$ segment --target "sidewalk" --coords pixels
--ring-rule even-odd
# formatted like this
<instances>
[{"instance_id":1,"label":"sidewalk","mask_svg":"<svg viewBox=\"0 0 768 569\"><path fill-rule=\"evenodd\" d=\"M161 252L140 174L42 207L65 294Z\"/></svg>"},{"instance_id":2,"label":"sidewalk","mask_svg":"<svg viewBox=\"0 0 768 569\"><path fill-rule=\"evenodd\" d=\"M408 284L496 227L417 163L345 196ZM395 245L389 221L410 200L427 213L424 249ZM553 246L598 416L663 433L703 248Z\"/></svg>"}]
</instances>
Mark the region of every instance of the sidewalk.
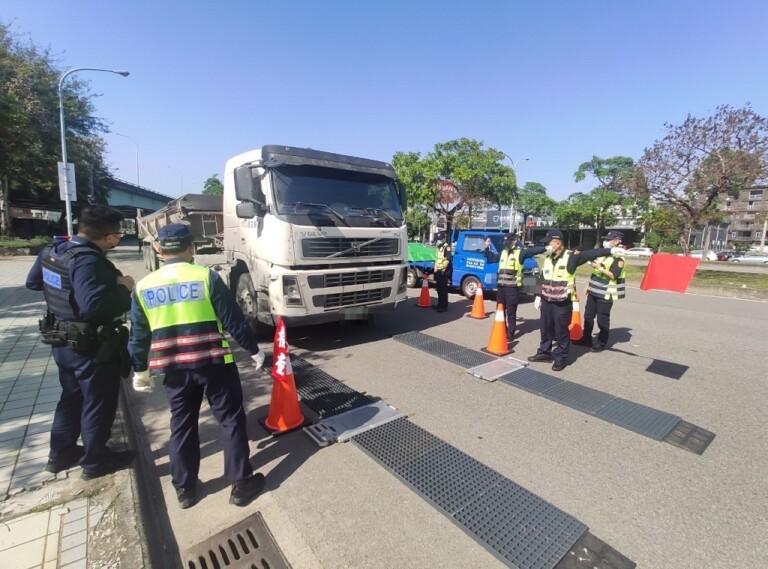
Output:
<instances>
[{"instance_id":1,"label":"sidewalk","mask_svg":"<svg viewBox=\"0 0 768 569\"><path fill-rule=\"evenodd\" d=\"M23 286L34 257L0 257L0 528L0 554L3 569L114 567L148 567L147 554L141 540L134 471L128 469L88 483L79 479L79 467L56 475L43 471L48 458L49 433L60 391L57 369L49 346L41 343L37 322L45 309L42 293L28 290ZM128 446L123 413L118 411L110 445L118 448Z\"/></svg>"}]
</instances>

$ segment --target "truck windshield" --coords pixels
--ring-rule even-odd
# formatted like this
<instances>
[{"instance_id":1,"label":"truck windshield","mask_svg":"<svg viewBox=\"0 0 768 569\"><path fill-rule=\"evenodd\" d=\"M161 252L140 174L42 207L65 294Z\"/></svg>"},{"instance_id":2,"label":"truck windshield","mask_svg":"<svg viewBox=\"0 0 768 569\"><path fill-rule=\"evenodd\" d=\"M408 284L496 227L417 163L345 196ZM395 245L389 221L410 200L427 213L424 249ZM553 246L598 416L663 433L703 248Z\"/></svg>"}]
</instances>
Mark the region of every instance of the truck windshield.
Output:
<instances>
[{"instance_id":1,"label":"truck windshield","mask_svg":"<svg viewBox=\"0 0 768 569\"><path fill-rule=\"evenodd\" d=\"M309 166L282 166L271 170L274 199L277 214L287 218L294 223L306 223L314 225L332 225L356 227L400 227L403 223L403 216L393 180L381 175Z\"/></svg>"}]
</instances>

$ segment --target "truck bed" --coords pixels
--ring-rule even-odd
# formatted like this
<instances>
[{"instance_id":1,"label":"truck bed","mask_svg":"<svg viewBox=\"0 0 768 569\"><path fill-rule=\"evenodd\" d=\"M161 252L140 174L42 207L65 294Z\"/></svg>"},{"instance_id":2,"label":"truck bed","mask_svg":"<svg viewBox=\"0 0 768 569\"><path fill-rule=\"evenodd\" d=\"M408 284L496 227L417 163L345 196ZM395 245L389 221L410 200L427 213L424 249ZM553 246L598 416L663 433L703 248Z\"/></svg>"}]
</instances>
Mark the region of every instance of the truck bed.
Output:
<instances>
[{"instance_id":1,"label":"truck bed","mask_svg":"<svg viewBox=\"0 0 768 569\"><path fill-rule=\"evenodd\" d=\"M213 249L221 249L223 232L223 205L222 196L216 196L197 194L186 194L170 202L164 207L148 215L137 218L139 237L146 243L151 243L157 240L157 234L162 227L171 223L184 223L188 224L193 235L193 240L198 246Z\"/></svg>"}]
</instances>

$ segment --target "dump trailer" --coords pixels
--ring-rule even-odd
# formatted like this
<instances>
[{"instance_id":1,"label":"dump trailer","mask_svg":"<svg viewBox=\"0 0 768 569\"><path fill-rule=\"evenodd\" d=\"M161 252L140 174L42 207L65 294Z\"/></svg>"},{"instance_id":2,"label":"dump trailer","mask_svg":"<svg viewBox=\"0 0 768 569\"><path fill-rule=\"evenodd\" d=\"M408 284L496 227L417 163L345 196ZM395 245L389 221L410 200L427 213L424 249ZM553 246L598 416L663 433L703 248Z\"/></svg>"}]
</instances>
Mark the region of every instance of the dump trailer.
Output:
<instances>
[{"instance_id":1,"label":"dump trailer","mask_svg":"<svg viewBox=\"0 0 768 569\"><path fill-rule=\"evenodd\" d=\"M221 253L223 249L223 201L222 196L195 194L186 194L168 203L165 207L145 216L137 216L137 229L146 268L151 271L157 269L161 261L157 254L154 246L159 230L164 226L171 223L184 223L189 225L196 248L196 255L215 254Z\"/></svg>"},{"instance_id":2,"label":"dump trailer","mask_svg":"<svg viewBox=\"0 0 768 569\"><path fill-rule=\"evenodd\" d=\"M224 178L224 252L228 260L216 267L235 295L240 306L258 330L268 333L280 317L286 324L304 325L346 320L370 321L374 314L392 310L406 299L407 239L405 219L406 195L391 165L380 161L302 148L269 145L232 157L226 164Z\"/></svg>"}]
</instances>

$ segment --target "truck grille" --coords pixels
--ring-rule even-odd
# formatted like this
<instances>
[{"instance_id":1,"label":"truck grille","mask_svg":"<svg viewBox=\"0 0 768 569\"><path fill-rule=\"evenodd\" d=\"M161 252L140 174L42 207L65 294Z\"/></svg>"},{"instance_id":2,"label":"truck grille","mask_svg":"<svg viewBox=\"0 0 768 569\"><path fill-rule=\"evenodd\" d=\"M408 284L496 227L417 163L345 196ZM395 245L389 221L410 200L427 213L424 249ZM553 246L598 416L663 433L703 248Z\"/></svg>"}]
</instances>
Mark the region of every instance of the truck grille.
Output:
<instances>
[{"instance_id":1,"label":"truck grille","mask_svg":"<svg viewBox=\"0 0 768 569\"><path fill-rule=\"evenodd\" d=\"M340 308L379 302L390 295L391 288L381 288L383 289L368 290L313 296L313 303L315 307L323 308L326 310L331 310Z\"/></svg>"},{"instance_id":2,"label":"truck grille","mask_svg":"<svg viewBox=\"0 0 768 569\"><path fill-rule=\"evenodd\" d=\"M304 258L347 258L381 256L395 255L399 254L399 240L395 238L382 238L378 239L360 238L308 238L302 240L302 254Z\"/></svg>"},{"instance_id":3,"label":"truck grille","mask_svg":"<svg viewBox=\"0 0 768 569\"><path fill-rule=\"evenodd\" d=\"M334 287L375 283L390 282L394 280L395 270L387 269L389 270L378 270L355 272L334 273L322 275L313 275L308 278L308 284L311 289L327 288Z\"/></svg>"}]
</instances>

